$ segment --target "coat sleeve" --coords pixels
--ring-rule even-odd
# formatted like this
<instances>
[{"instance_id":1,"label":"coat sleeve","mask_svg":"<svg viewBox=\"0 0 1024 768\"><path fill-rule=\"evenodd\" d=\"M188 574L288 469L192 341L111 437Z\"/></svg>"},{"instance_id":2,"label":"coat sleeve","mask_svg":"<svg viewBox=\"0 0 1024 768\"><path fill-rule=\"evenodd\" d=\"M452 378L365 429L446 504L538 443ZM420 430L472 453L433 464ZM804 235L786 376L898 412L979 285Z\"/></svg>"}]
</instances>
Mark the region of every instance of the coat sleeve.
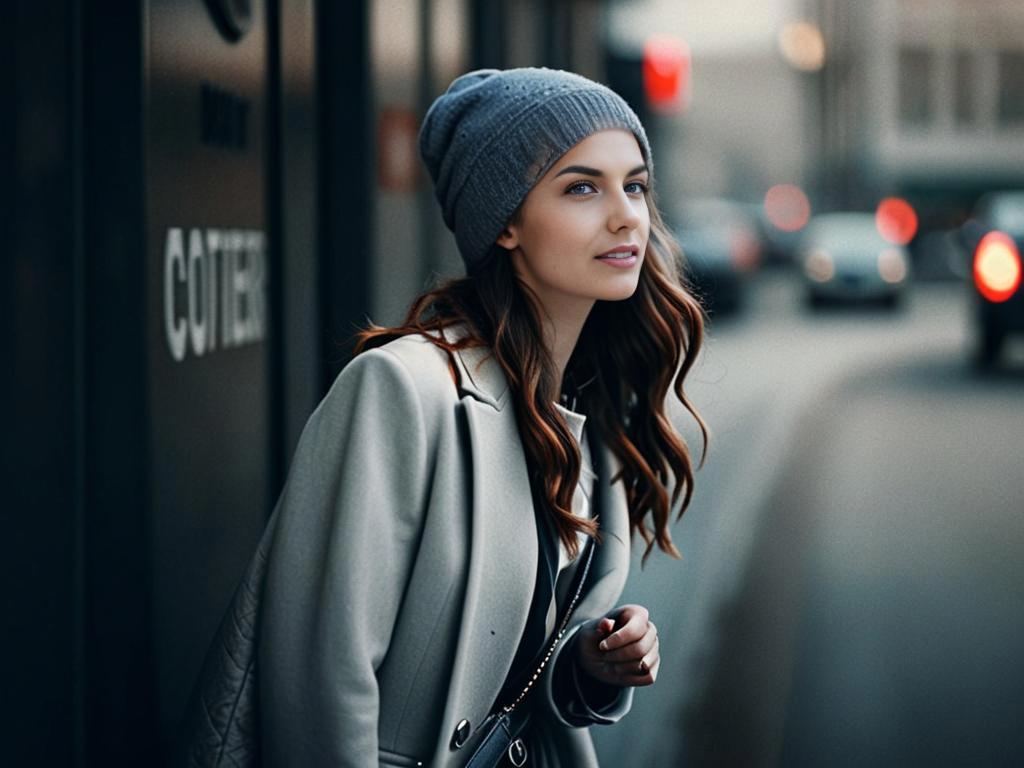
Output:
<instances>
[{"instance_id":1,"label":"coat sleeve","mask_svg":"<svg viewBox=\"0 0 1024 768\"><path fill-rule=\"evenodd\" d=\"M545 706L561 725L571 727L612 724L618 721L631 710L634 689L630 687L618 687L584 679L584 672L577 667L572 649L575 637L583 622L579 622L569 630L550 661L552 669L546 675L543 684Z\"/></svg>"},{"instance_id":2,"label":"coat sleeve","mask_svg":"<svg viewBox=\"0 0 1024 768\"><path fill-rule=\"evenodd\" d=\"M377 765L379 696L376 673L387 650L418 545L428 489L431 454L424 408L413 376L397 356L379 348L359 355L345 368L304 429L277 510L277 528L270 551L260 631L259 670L263 759L266 766L301 765L362 766Z\"/></svg>"}]
</instances>

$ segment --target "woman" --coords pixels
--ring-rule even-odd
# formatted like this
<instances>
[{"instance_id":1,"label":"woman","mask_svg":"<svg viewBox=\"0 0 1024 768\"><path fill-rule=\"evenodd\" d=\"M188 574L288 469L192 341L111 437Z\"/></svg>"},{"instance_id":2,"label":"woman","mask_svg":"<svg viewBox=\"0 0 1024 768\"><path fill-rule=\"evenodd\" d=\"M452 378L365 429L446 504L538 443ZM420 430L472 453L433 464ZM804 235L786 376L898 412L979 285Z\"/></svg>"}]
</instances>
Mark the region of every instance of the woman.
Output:
<instances>
[{"instance_id":1,"label":"woman","mask_svg":"<svg viewBox=\"0 0 1024 768\"><path fill-rule=\"evenodd\" d=\"M514 702L524 726L511 761L546 766L597 765L586 725L615 722L629 709L633 688L655 682L660 660L656 628L641 605L614 606L627 576L631 533L671 554L670 505L692 492L692 465L686 446L665 416L663 403L670 387L701 423L683 394L682 381L698 353L703 328L700 307L676 284L674 248L651 200L651 151L639 120L621 98L602 86L568 72L525 69L476 71L456 79L425 117L419 143L448 226L453 230L469 274L419 297L402 326L363 331L356 353L307 424L257 558L239 595L198 694L209 720L192 739L192 764L213 764L260 750L263 765L466 765L487 734L488 715Z\"/></svg>"}]
</instances>

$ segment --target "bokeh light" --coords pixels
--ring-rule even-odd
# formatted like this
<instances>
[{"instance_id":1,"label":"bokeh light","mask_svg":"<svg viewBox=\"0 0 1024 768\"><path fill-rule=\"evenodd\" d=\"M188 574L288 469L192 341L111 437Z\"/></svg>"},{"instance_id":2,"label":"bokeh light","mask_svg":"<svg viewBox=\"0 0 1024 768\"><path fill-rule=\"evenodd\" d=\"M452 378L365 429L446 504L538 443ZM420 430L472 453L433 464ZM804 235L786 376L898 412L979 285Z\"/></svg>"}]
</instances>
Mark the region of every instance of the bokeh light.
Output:
<instances>
[{"instance_id":1,"label":"bokeh light","mask_svg":"<svg viewBox=\"0 0 1024 768\"><path fill-rule=\"evenodd\" d=\"M1020 256L1011 238L999 231L992 231L983 237L977 248L974 263L974 279L979 292L988 300L997 303L1005 301L1017 291L1021 282L1021 267Z\"/></svg>"},{"instance_id":2,"label":"bokeh light","mask_svg":"<svg viewBox=\"0 0 1024 768\"><path fill-rule=\"evenodd\" d=\"M798 186L790 184L781 184L771 187L765 195L764 208L767 219L778 229L788 232L795 232L804 228L810 219L811 209L810 203L805 193Z\"/></svg>"},{"instance_id":3,"label":"bokeh light","mask_svg":"<svg viewBox=\"0 0 1024 768\"><path fill-rule=\"evenodd\" d=\"M830 281L835 276L835 266L832 258L826 251L818 249L810 253L804 265L805 274L812 280L816 282L823 283Z\"/></svg>"},{"instance_id":4,"label":"bokeh light","mask_svg":"<svg viewBox=\"0 0 1024 768\"><path fill-rule=\"evenodd\" d=\"M917 232L918 220L915 210L907 201L897 197L884 198L878 205L875 214L877 230L888 242L898 245L906 245L911 241Z\"/></svg>"},{"instance_id":5,"label":"bokeh light","mask_svg":"<svg viewBox=\"0 0 1024 768\"><path fill-rule=\"evenodd\" d=\"M786 23L779 31L778 44L780 52L789 64L800 71L813 72L821 70L825 66L826 52L826 47L823 35L819 27L812 23L804 21Z\"/></svg>"},{"instance_id":6,"label":"bokeh light","mask_svg":"<svg viewBox=\"0 0 1024 768\"><path fill-rule=\"evenodd\" d=\"M901 250L894 248L886 248L880 252L877 261L877 266L879 274L886 283L893 284L899 284L905 280L908 272L905 258Z\"/></svg>"}]
</instances>

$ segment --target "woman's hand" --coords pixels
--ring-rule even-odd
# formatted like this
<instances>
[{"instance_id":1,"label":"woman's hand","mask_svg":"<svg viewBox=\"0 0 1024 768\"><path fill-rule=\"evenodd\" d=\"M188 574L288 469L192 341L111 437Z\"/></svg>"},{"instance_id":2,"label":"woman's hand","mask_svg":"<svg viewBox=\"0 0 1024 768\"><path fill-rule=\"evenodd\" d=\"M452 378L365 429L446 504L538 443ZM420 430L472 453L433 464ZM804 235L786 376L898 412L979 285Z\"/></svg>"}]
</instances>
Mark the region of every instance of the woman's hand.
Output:
<instances>
[{"instance_id":1,"label":"woman's hand","mask_svg":"<svg viewBox=\"0 0 1024 768\"><path fill-rule=\"evenodd\" d=\"M580 668L592 677L607 684L619 686L646 686L654 683L660 662L659 645L656 626L650 621L647 609L638 605L624 605L614 610L602 618L588 622L582 626L577 636L575 646L577 658Z\"/></svg>"}]
</instances>

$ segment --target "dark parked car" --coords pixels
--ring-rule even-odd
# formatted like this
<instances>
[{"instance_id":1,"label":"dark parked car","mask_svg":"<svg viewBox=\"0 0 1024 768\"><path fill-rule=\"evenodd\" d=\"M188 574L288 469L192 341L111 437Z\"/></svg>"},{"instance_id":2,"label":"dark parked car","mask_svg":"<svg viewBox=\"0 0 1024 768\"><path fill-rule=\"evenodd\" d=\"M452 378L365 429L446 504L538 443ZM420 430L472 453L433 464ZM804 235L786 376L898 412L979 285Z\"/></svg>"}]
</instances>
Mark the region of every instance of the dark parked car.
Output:
<instances>
[{"instance_id":1,"label":"dark parked car","mask_svg":"<svg viewBox=\"0 0 1024 768\"><path fill-rule=\"evenodd\" d=\"M673 219L675 233L683 249L685 272L703 305L713 314L727 314L740 310L744 302L746 280L760 262L760 246L755 223L740 205L725 199L708 198L689 200L675 215Z\"/></svg>"},{"instance_id":2,"label":"dark parked car","mask_svg":"<svg viewBox=\"0 0 1024 768\"><path fill-rule=\"evenodd\" d=\"M973 291L976 298L977 360L981 365L988 366L998 362L1006 335L1024 332L1024 290L1021 285L1022 272L1021 251L1024 247L1024 191L989 193L980 200L971 219L962 228L963 239L970 256Z\"/></svg>"},{"instance_id":3,"label":"dark parked car","mask_svg":"<svg viewBox=\"0 0 1024 768\"><path fill-rule=\"evenodd\" d=\"M755 227L755 233L760 245L760 262L762 268L768 267L791 268L796 262L803 228L782 229L767 216L764 203L740 203Z\"/></svg>"}]
</instances>

